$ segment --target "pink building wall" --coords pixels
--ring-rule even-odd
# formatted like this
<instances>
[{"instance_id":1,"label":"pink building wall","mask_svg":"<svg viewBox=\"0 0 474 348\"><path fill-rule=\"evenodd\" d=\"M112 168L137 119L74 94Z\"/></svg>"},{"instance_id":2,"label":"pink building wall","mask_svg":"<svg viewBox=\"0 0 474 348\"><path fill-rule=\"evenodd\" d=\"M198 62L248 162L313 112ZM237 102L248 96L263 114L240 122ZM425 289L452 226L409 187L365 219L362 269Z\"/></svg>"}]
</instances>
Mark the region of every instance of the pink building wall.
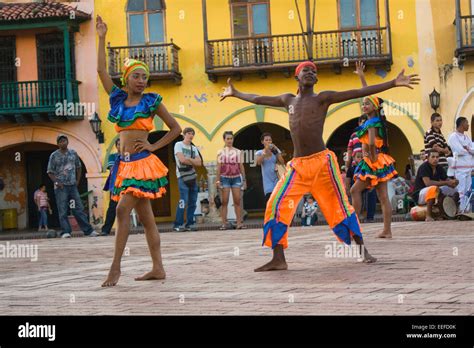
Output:
<instances>
[{"instance_id":1,"label":"pink building wall","mask_svg":"<svg viewBox=\"0 0 474 348\"><path fill-rule=\"evenodd\" d=\"M86 115L82 121L55 122L36 122L23 125L13 124L9 125L5 124L0 125L0 159L6 154L5 149L12 146L32 142L38 142L56 145L56 138L58 134L63 133L69 136L69 148L76 150L84 163L87 171L88 189L93 191L89 198L91 222L98 224L103 223L103 193L102 189L105 174L101 172L101 147L92 131L88 117L95 111L99 111L97 86L98 82L94 13L94 0L84 0L78 3L79 9L92 15L92 19L81 24L79 32L75 33L75 53L76 79L81 82L79 88L80 102L85 103ZM20 65L17 71L19 81L37 80L36 44L35 37L36 33L51 31L51 29L43 30L27 30L10 33L16 35L16 49L17 55L20 59ZM0 194L0 209L4 209L18 207L19 211L25 207L25 198L20 193L26 190L26 180L22 179L15 184L15 192L11 193L8 200ZM22 212L19 216L18 226L24 229L27 225L27 212ZM0 177L3 170L7 176L12 170L1 169L7 162L0 161ZM2 31L2 35L8 33Z\"/></svg>"}]
</instances>

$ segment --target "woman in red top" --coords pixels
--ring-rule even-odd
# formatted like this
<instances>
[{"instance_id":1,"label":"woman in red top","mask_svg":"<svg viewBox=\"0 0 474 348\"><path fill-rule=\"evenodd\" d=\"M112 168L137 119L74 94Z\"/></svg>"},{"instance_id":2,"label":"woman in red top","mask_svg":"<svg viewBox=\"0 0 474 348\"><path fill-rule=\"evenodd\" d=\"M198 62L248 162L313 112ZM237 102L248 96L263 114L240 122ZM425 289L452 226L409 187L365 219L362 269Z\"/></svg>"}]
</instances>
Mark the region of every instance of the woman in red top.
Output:
<instances>
[{"instance_id":1,"label":"woman in red top","mask_svg":"<svg viewBox=\"0 0 474 348\"><path fill-rule=\"evenodd\" d=\"M232 131L226 131L223 135L225 145L224 149L220 150L217 157L217 179L216 184L218 189L221 189L222 204L221 209L221 216L223 224L219 230L227 230L230 226L227 221L228 202L230 193L232 191L233 200L237 223L236 229L242 229L246 227L242 224L241 197L241 189L245 190L246 188L245 170L243 164L243 157L241 151L233 146L234 137Z\"/></svg>"},{"instance_id":2,"label":"woman in red top","mask_svg":"<svg viewBox=\"0 0 474 348\"><path fill-rule=\"evenodd\" d=\"M108 186L112 193L112 199L119 202L117 206L117 227L114 257L108 276L102 286L115 286L119 279L121 258L128 238L131 210L135 209L144 228L153 263L153 270L134 280L164 279L166 275L162 263L160 245L160 238L155 221L150 201L160 197L165 193L166 177L168 170L158 158L152 153L172 142L181 132L180 126L163 105L161 96L155 93L143 93L149 77L149 68L145 63L127 58L123 70L122 82L124 90L115 86L112 80L106 71L105 50L105 39L107 28L101 17L97 15L97 31L99 36L98 55L98 73L103 86L106 91L110 96L111 109L107 119L115 124L115 128L120 136L120 154L111 172L111 178ZM149 144L148 139L149 131L153 129L153 120L155 116L160 117L170 130L165 136L155 143Z\"/></svg>"}]
</instances>

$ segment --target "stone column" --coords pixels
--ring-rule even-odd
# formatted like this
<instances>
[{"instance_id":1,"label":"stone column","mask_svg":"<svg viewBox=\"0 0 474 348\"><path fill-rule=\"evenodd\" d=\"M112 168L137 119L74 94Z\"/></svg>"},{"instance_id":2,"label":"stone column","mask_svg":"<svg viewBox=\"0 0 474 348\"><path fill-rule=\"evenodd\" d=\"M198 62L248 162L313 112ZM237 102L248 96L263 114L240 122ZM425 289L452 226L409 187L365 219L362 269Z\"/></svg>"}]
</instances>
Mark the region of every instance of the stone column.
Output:
<instances>
[{"instance_id":1,"label":"stone column","mask_svg":"<svg viewBox=\"0 0 474 348\"><path fill-rule=\"evenodd\" d=\"M209 202L209 206L210 210L207 216L207 220L210 222L221 222L220 214L220 210L215 207L214 198L218 192L217 193L216 183L217 179L216 178L216 161L206 162L205 165L208 175L208 182Z\"/></svg>"}]
</instances>

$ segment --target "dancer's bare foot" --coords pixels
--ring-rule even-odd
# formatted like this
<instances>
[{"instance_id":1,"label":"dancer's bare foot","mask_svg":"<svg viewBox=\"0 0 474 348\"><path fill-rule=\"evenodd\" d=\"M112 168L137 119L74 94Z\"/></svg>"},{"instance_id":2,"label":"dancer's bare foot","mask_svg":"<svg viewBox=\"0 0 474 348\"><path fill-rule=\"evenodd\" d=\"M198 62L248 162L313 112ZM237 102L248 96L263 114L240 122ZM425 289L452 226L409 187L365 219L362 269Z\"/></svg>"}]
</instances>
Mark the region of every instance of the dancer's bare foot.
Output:
<instances>
[{"instance_id":1,"label":"dancer's bare foot","mask_svg":"<svg viewBox=\"0 0 474 348\"><path fill-rule=\"evenodd\" d=\"M376 234L376 238L382 238L391 239L392 237L392 233L390 232L388 232L384 230L384 231L377 235Z\"/></svg>"},{"instance_id":2,"label":"dancer's bare foot","mask_svg":"<svg viewBox=\"0 0 474 348\"><path fill-rule=\"evenodd\" d=\"M164 270L153 270L149 272L148 272L141 276L134 279L137 281L156 280L166 279L166 274Z\"/></svg>"},{"instance_id":3,"label":"dancer's bare foot","mask_svg":"<svg viewBox=\"0 0 474 348\"><path fill-rule=\"evenodd\" d=\"M425 222L429 222L436 221L431 217L426 217L425 220Z\"/></svg>"},{"instance_id":4,"label":"dancer's bare foot","mask_svg":"<svg viewBox=\"0 0 474 348\"><path fill-rule=\"evenodd\" d=\"M120 269L113 269L111 268L107 277L107 278L102 285L102 287L111 287L116 285L117 284L120 277L121 273Z\"/></svg>"},{"instance_id":5,"label":"dancer's bare foot","mask_svg":"<svg viewBox=\"0 0 474 348\"><path fill-rule=\"evenodd\" d=\"M271 261L264 265L254 270L256 272L270 271L279 270L287 270L288 268L286 261L282 260L271 260Z\"/></svg>"},{"instance_id":6,"label":"dancer's bare foot","mask_svg":"<svg viewBox=\"0 0 474 348\"><path fill-rule=\"evenodd\" d=\"M377 260L377 258L376 258L371 255L366 251L365 250L363 257L362 262L367 263L375 263Z\"/></svg>"}]
</instances>

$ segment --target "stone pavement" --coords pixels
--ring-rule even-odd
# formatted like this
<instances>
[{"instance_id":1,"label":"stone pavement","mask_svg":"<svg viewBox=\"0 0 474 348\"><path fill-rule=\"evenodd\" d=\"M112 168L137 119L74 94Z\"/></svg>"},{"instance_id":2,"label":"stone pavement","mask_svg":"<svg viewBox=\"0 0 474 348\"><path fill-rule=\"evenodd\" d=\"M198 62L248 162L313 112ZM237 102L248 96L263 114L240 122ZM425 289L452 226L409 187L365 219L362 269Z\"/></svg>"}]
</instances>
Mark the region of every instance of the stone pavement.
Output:
<instances>
[{"instance_id":1,"label":"stone pavement","mask_svg":"<svg viewBox=\"0 0 474 348\"><path fill-rule=\"evenodd\" d=\"M380 240L373 237L381 228L381 223L363 224L366 244L371 253L380 260L374 264L362 264L352 257L327 257L339 245L327 226L291 228L287 256L289 270L282 272L254 273L253 269L269 260L270 251L260 246L261 230L207 231L162 234L162 243L167 279L163 281L135 282L132 278L149 270L151 263L143 234L131 235L122 266L122 278L116 288L100 288L112 258L114 237L1 241L0 247L0 310L3 315L266 315L343 315L347 314L374 315L474 315L474 221L442 221L434 223L414 222L393 222L394 240ZM37 261L11 256L14 249L19 250L19 244L38 247Z\"/></svg>"}]
</instances>

